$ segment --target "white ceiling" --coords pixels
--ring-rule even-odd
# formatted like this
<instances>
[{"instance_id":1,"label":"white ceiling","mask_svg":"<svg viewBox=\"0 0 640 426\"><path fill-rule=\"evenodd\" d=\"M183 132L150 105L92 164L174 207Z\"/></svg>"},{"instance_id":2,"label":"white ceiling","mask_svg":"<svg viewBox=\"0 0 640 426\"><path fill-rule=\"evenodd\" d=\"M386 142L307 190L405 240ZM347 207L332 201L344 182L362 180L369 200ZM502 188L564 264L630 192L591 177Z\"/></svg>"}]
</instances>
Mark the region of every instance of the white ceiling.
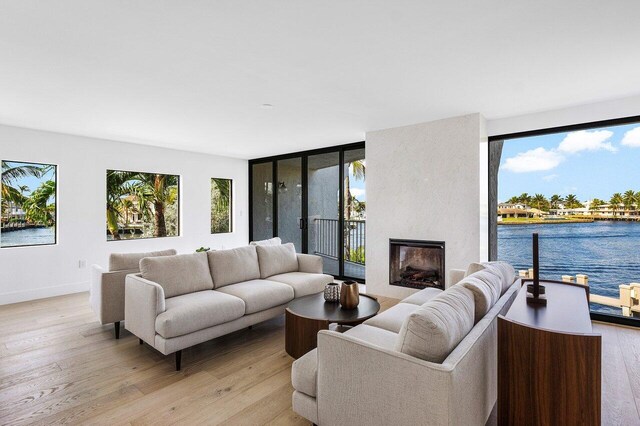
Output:
<instances>
[{"instance_id":1,"label":"white ceiling","mask_svg":"<svg viewBox=\"0 0 640 426\"><path fill-rule=\"evenodd\" d=\"M247 158L301 150L362 140L366 131L420 122L478 111L492 119L640 94L639 1L563 0L442 1L364 0L252 0L203 1L119 0L0 0L0 123L68 133ZM272 110L260 108L266 103L276 106Z\"/></svg>"}]
</instances>

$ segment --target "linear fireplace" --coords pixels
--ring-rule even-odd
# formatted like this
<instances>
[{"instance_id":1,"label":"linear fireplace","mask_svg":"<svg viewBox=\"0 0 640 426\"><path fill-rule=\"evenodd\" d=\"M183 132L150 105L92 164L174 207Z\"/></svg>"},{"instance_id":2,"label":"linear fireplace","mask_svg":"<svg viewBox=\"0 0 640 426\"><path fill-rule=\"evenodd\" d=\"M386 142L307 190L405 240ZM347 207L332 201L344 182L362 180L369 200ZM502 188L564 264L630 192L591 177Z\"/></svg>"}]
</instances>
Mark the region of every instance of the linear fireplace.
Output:
<instances>
[{"instance_id":1,"label":"linear fireplace","mask_svg":"<svg viewBox=\"0 0 640 426\"><path fill-rule=\"evenodd\" d=\"M397 239L389 239L389 271L390 285L421 289L428 287L444 289L445 285L445 243L440 241L403 240Z\"/></svg>"}]
</instances>

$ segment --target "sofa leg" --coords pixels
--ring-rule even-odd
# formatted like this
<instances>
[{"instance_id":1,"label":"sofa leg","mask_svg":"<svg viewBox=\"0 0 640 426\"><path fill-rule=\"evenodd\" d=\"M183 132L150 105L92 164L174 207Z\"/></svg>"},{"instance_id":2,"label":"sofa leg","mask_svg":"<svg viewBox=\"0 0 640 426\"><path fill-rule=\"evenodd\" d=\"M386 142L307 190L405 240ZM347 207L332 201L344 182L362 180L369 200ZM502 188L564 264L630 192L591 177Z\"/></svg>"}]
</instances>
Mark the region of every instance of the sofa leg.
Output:
<instances>
[{"instance_id":1,"label":"sofa leg","mask_svg":"<svg viewBox=\"0 0 640 426\"><path fill-rule=\"evenodd\" d=\"M118 321L114 323L115 337L117 339L121 338L120 337L120 322Z\"/></svg>"},{"instance_id":2,"label":"sofa leg","mask_svg":"<svg viewBox=\"0 0 640 426\"><path fill-rule=\"evenodd\" d=\"M251 324L249 327L248 325L248 330L252 330L252 326L253 327Z\"/></svg>"},{"instance_id":3,"label":"sofa leg","mask_svg":"<svg viewBox=\"0 0 640 426\"><path fill-rule=\"evenodd\" d=\"M182 351L180 350L175 353L175 359L176 371L180 371L181 369L181 359Z\"/></svg>"},{"instance_id":4,"label":"sofa leg","mask_svg":"<svg viewBox=\"0 0 640 426\"><path fill-rule=\"evenodd\" d=\"M143 345L144 341L143 343L143 339L139 339L139 344L142 345Z\"/></svg>"}]
</instances>

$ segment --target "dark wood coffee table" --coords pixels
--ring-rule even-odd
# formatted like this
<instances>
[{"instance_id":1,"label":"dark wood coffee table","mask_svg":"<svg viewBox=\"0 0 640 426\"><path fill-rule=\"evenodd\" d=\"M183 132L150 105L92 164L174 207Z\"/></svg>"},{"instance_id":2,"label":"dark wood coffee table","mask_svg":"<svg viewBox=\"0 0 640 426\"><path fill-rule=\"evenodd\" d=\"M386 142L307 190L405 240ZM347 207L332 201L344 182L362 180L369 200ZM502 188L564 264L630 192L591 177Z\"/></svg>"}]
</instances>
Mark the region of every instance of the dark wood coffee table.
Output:
<instances>
[{"instance_id":1,"label":"dark wood coffee table","mask_svg":"<svg viewBox=\"0 0 640 426\"><path fill-rule=\"evenodd\" d=\"M360 302L357 308L349 310L341 308L339 303L325 302L323 292L313 295L302 297L291 302L287 307L285 311L286 330L285 335L285 348L287 353L294 358L298 358L317 347L317 333L321 330L327 330L335 325L342 326L353 326L361 323L377 314L380 309L378 301L372 296L360 294Z\"/></svg>"}]
</instances>

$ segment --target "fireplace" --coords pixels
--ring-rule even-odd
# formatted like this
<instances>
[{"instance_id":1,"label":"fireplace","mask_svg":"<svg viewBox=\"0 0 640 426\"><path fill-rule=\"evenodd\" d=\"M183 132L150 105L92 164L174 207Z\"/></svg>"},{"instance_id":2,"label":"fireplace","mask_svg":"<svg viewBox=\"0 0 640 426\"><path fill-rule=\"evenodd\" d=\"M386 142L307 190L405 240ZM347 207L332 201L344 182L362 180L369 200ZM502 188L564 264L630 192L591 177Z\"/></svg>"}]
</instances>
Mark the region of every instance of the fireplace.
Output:
<instances>
[{"instance_id":1,"label":"fireplace","mask_svg":"<svg viewBox=\"0 0 640 426\"><path fill-rule=\"evenodd\" d=\"M438 241L404 240L390 239L389 254L389 271L390 285L419 289L430 287L444 289L445 285L445 243Z\"/></svg>"}]
</instances>

